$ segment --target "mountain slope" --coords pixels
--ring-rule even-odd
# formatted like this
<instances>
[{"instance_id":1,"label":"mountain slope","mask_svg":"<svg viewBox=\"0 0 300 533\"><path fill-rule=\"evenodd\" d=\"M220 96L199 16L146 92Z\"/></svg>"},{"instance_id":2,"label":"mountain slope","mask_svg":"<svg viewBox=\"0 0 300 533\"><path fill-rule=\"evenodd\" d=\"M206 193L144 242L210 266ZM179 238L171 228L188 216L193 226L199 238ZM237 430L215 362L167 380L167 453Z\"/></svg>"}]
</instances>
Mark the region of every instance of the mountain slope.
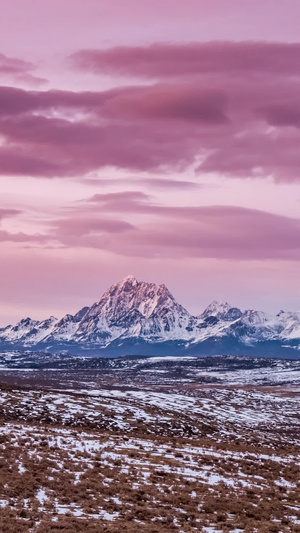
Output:
<instances>
[{"instance_id":1,"label":"mountain slope","mask_svg":"<svg viewBox=\"0 0 300 533\"><path fill-rule=\"evenodd\" d=\"M28 318L22 320L16 325L0 329L0 348L29 348L55 352L62 351L73 353L101 354L110 356L124 354L190 354L233 353L257 355L268 354L287 355L300 356L300 313L281 312L274 316L252 310L243 311L224 302L213 301L198 318L191 315L175 299L165 286L152 283L140 282L131 275L119 282L113 285L104 294L101 299L90 307L85 307L74 315L68 314L61 319L53 317L43 321L39 321Z\"/></svg>"}]
</instances>

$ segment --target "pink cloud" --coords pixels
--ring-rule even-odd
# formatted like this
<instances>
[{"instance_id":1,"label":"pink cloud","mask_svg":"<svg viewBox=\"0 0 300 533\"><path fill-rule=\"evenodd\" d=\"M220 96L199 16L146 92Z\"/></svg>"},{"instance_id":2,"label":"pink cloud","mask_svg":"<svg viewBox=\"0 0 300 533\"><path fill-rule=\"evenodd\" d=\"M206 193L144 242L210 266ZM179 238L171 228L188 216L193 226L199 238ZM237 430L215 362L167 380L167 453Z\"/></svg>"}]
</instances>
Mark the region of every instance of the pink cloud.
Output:
<instances>
[{"instance_id":1,"label":"pink cloud","mask_svg":"<svg viewBox=\"0 0 300 533\"><path fill-rule=\"evenodd\" d=\"M26 154L26 162L23 174L31 174L30 159L33 167L32 174L37 175L40 166L40 176L75 176L82 175L106 166L112 166L135 170L156 170L164 166L172 168L187 166L193 159L198 144L195 134L186 136L186 141L183 140L184 128L171 130L167 124L163 128L154 122L152 126L137 122L112 122L105 125L81 121L76 123L63 119L48 118L40 116L21 116L16 119L0 121L0 130L7 140L9 146L13 146L15 151ZM5 173L8 166L14 168L14 163L5 152L3 165L0 173Z\"/></svg>"},{"instance_id":2,"label":"pink cloud","mask_svg":"<svg viewBox=\"0 0 300 533\"><path fill-rule=\"evenodd\" d=\"M35 66L31 63L17 58L12 58L8 57L5 55L0 53L0 73L16 74L25 73L34 70Z\"/></svg>"},{"instance_id":3,"label":"pink cloud","mask_svg":"<svg viewBox=\"0 0 300 533\"><path fill-rule=\"evenodd\" d=\"M156 203L150 196L140 191L126 191L117 193L97 194L86 200L64 210L64 217L54 219L44 223L44 231L34 234L29 234L21 231L14 233L5 230L0 231L0 241L32 246L59 249L63 247L74 251L82 249L106 252L129 258L137 258L185 259L189 258L234 260L287 260L291 261L300 259L300 219L279 215L261 210L234 206L175 206ZM18 211L0 209L0 217L16 216Z\"/></svg>"},{"instance_id":4,"label":"pink cloud","mask_svg":"<svg viewBox=\"0 0 300 533\"><path fill-rule=\"evenodd\" d=\"M142 182L144 184L152 188L153 189L158 188L156 189L169 190L196 190L202 187L203 185L196 182L185 180L187 181L179 180L174 180L168 177L167 179L157 178L142 178L138 180L137 179L133 180L127 179L127 183L132 183L136 185Z\"/></svg>"},{"instance_id":5,"label":"pink cloud","mask_svg":"<svg viewBox=\"0 0 300 533\"><path fill-rule=\"evenodd\" d=\"M0 221L4 219L4 218L13 217L18 215L22 212L21 211L16 209L12 209L0 208Z\"/></svg>"},{"instance_id":6,"label":"pink cloud","mask_svg":"<svg viewBox=\"0 0 300 533\"><path fill-rule=\"evenodd\" d=\"M43 235L32 235L21 232L16 233L12 233L4 230L0 230L0 242L23 243L40 243L38 244L44 243L49 240L49 238Z\"/></svg>"},{"instance_id":7,"label":"pink cloud","mask_svg":"<svg viewBox=\"0 0 300 533\"><path fill-rule=\"evenodd\" d=\"M287 101L284 103L276 103L261 108L258 112L268 123L274 126L293 126L299 128L300 126L300 108L299 101L298 98L295 102Z\"/></svg>"},{"instance_id":8,"label":"pink cloud","mask_svg":"<svg viewBox=\"0 0 300 533\"><path fill-rule=\"evenodd\" d=\"M300 260L300 219L291 218L259 210L232 206L169 206L153 203L148 195L136 191L119 193L97 194L81 205L70 210L69 217L54 222L47 237L52 240L57 240L60 244L77 248L91 248L108 251L127 257L142 257L181 258L188 257L234 259L245 260L279 259ZM136 215L143 215L143 219L134 226L126 221L127 215L131 219ZM107 219L102 216L113 215L119 218ZM125 220L119 220L120 214ZM109 236L114 233L113 239Z\"/></svg>"},{"instance_id":9,"label":"pink cloud","mask_svg":"<svg viewBox=\"0 0 300 533\"><path fill-rule=\"evenodd\" d=\"M124 91L120 91L118 95L112 94L112 97L106 100L102 111L104 115L118 118L123 117L147 119L155 119L160 121L169 120L183 120L216 124L226 123L228 119L225 112L226 106L226 97L222 92L215 89L205 90L198 86L181 85L162 85L139 88Z\"/></svg>"},{"instance_id":10,"label":"pink cloud","mask_svg":"<svg viewBox=\"0 0 300 533\"><path fill-rule=\"evenodd\" d=\"M42 176L49 177L61 173L61 167L51 162L51 160L44 160L37 156L32 149L29 149L24 146L16 146L12 148L4 148L0 147L0 174L5 175L17 175L24 176L29 175L37 177Z\"/></svg>"},{"instance_id":11,"label":"pink cloud","mask_svg":"<svg viewBox=\"0 0 300 533\"><path fill-rule=\"evenodd\" d=\"M146 46L122 46L100 50L95 49L78 51L70 57L73 66L84 71L90 71L100 74L105 73L146 78L163 78L189 76L197 76L209 73L224 73L229 75L253 72L273 74L300 74L299 58L300 52L300 43L241 42L230 42L200 42L177 44L159 43Z\"/></svg>"},{"instance_id":12,"label":"pink cloud","mask_svg":"<svg viewBox=\"0 0 300 533\"><path fill-rule=\"evenodd\" d=\"M241 136L233 136L223 140L223 143L215 151L211 153L199 167L199 171L206 173L214 172L218 172L225 176L250 177L252 176L257 178L267 176L271 176L277 181L291 182L300 180L299 168L300 162L299 142L300 138L299 132L288 129L282 129L282 131L274 132L267 134L263 132L250 132Z\"/></svg>"},{"instance_id":13,"label":"pink cloud","mask_svg":"<svg viewBox=\"0 0 300 533\"><path fill-rule=\"evenodd\" d=\"M175 119L213 123L217 124L228 121L225 114L226 96L222 92L216 89L203 89L199 86L180 84L178 85L158 85L147 87L132 87L116 89L102 92L85 92L75 93L68 91L27 91L10 87L0 87L0 116L6 117L22 115L39 111L72 109L83 110L95 117L99 115L114 119L131 118L152 119Z\"/></svg>"},{"instance_id":14,"label":"pink cloud","mask_svg":"<svg viewBox=\"0 0 300 533\"><path fill-rule=\"evenodd\" d=\"M0 78L14 81L15 82L23 82L29 85L38 86L43 84L48 81L44 78L37 76L32 73L36 70L36 66L31 62L16 58L9 57L1 53L0 54Z\"/></svg>"},{"instance_id":15,"label":"pink cloud","mask_svg":"<svg viewBox=\"0 0 300 533\"><path fill-rule=\"evenodd\" d=\"M169 173L173 171L184 171L193 164L200 174L218 173L230 177L272 177L278 181L286 182L299 180L299 115L300 69L297 61L299 45L279 43L228 43L167 44L99 51L100 57L118 64L117 59L129 69L131 58L138 56L133 68L155 70L160 77L159 83L114 88L106 91L27 91L10 87L0 87L0 131L3 141L0 153L0 172L4 175L18 174L46 177L82 177L106 167L112 167L135 171ZM124 53L129 60L122 63Z\"/></svg>"},{"instance_id":16,"label":"pink cloud","mask_svg":"<svg viewBox=\"0 0 300 533\"><path fill-rule=\"evenodd\" d=\"M80 237L98 233L99 234L106 233L113 234L126 232L135 229L135 226L125 221L99 218L94 216L90 218L82 217L75 219L64 219L55 221L56 228L59 228L59 233L54 233L55 238L60 237L63 239L70 237Z\"/></svg>"}]
</instances>

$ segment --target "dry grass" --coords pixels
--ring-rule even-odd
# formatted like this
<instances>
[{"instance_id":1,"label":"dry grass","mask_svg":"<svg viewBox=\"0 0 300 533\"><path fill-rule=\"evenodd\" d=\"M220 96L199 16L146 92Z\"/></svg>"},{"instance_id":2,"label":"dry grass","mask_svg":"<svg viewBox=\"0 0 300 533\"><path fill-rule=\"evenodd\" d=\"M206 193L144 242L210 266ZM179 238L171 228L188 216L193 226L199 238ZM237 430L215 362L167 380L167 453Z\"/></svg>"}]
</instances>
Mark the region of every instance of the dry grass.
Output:
<instances>
[{"instance_id":1,"label":"dry grass","mask_svg":"<svg viewBox=\"0 0 300 533\"><path fill-rule=\"evenodd\" d=\"M68 533L80 531L102 533L136 532L153 533L214 531L228 532L238 530L246 532L268 533L300 532L300 499L299 446L287 427L276 427L259 424L254 427L213 417L213 409L222 408L217 402L205 403L207 415L179 408L166 410L160 405L154 405L152 396L146 406L143 398L105 398L101 400L71 393L63 395L54 391L31 391L7 388L0 394L2 419L0 430L0 531L6 533L29 532L46 533L62 531ZM241 395L234 396L233 391L230 406L239 410L249 406L241 405ZM266 407L270 398L266 394ZM263 402L263 393L259 397Z\"/></svg>"}]
</instances>

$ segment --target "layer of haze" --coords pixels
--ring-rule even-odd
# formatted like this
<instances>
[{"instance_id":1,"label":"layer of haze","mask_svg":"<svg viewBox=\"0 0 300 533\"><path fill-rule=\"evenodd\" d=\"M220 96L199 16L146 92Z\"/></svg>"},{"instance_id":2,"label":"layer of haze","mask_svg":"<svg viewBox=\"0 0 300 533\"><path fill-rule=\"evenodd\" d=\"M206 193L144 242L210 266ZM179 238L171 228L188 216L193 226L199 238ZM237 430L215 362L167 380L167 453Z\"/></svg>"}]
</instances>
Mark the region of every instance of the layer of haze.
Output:
<instances>
[{"instance_id":1,"label":"layer of haze","mask_svg":"<svg viewBox=\"0 0 300 533\"><path fill-rule=\"evenodd\" d=\"M1 249L0 296L0 326L29 315L37 319L72 312L97 300L110 284L130 274L142 279L166 284L177 299L191 312L198 314L214 299L226 300L242 308L257 308L272 312L300 309L299 275L300 271L300 65L300 5L298 0L277 1L239 0L172 0L145 2L138 0L27 0L14 2L2 0L0 8L1 47L0 52L0 245Z\"/></svg>"}]
</instances>

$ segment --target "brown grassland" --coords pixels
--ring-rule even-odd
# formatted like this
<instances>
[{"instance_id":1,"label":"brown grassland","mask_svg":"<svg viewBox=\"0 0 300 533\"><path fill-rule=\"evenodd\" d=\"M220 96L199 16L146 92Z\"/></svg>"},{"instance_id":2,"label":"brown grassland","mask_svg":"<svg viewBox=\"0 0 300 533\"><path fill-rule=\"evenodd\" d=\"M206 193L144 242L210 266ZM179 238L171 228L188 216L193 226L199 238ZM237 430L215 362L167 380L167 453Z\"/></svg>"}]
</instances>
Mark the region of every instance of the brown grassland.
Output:
<instances>
[{"instance_id":1,"label":"brown grassland","mask_svg":"<svg viewBox=\"0 0 300 533\"><path fill-rule=\"evenodd\" d=\"M300 533L300 502L298 397L271 388L266 391L205 388L167 392L147 390L102 391L100 396L83 392L50 390L2 385L0 398L0 531L6 533L95 532L120 533L214 532Z\"/></svg>"}]
</instances>

